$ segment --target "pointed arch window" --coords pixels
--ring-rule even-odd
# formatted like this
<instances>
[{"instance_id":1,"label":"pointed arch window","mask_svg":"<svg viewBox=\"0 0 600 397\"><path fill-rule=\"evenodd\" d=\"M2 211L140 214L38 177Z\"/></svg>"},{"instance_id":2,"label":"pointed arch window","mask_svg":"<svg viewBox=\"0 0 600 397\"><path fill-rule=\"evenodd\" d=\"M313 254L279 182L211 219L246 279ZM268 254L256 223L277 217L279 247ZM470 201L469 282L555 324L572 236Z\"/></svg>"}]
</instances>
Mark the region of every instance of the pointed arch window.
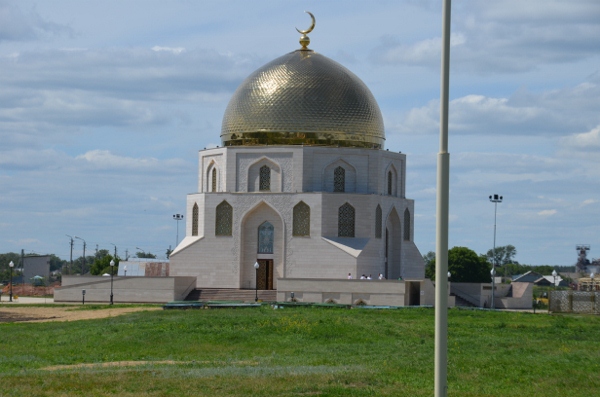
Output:
<instances>
[{"instance_id":1,"label":"pointed arch window","mask_svg":"<svg viewBox=\"0 0 600 397\"><path fill-rule=\"evenodd\" d=\"M388 171L387 180L387 193L388 195L392 195L393 193L393 175L392 171Z\"/></svg>"},{"instance_id":2,"label":"pointed arch window","mask_svg":"<svg viewBox=\"0 0 600 397\"><path fill-rule=\"evenodd\" d=\"M355 209L348 203L346 203L339 208L338 213L338 237L355 237Z\"/></svg>"},{"instance_id":3,"label":"pointed arch window","mask_svg":"<svg viewBox=\"0 0 600 397\"><path fill-rule=\"evenodd\" d=\"M264 254L273 254L274 236L274 228L272 224L267 221L258 227L258 248L257 252Z\"/></svg>"},{"instance_id":4,"label":"pointed arch window","mask_svg":"<svg viewBox=\"0 0 600 397\"><path fill-rule=\"evenodd\" d=\"M213 168L211 178L211 191L213 192L217 192L217 172L216 168Z\"/></svg>"},{"instance_id":5,"label":"pointed arch window","mask_svg":"<svg viewBox=\"0 0 600 397\"><path fill-rule=\"evenodd\" d=\"M409 241L410 241L411 229L411 224L410 213L408 209L405 209L404 214L404 240Z\"/></svg>"},{"instance_id":6,"label":"pointed arch window","mask_svg":"<svg viewBox=\"0 0 600 397\"><path fill-rule=\"evenodd\" d=\"M338 167L334 169L334 192L345 192L345 170L343 167L339 166Z\"/></svg>"},{"instance_id":7,"label":"pointed arch window","mask_svg":"<svg viewBox=\"0 0 600 397\"><path fill-rule=\"evenodd\" d=\"M199 208L196 202L193 207L192 214L192 236L198 236L198 232L199 212Z\"/></svg>"},{"instance_id":8,"label":"pointed arch window","mask_svg":"<svg viewBox=\"0 0 600 397\"><path fill-rule=\"evenodd\" d=\"M375 221L375 237L378 238L382 238L382 210L379 204L376 208Z\"/></svg>"},{"instance_id":9,"label":"pointed arch window","mask_svg":"<svg viewBox=\"0 0 600 397\"><path fill-rule=\"evenodd\" d=\"M300 201L293 209L293 236L310 236L310 207L304 202Z\"/></svg>"},{"instance_id":10,"label":"pointed arch window","mask_svg":"<svg viewBox=\"0 0 600 397\"><path fill-rule=\"evenodd\" d=\"M262 191L270 191L271 189L271 170L267 165L263 165L259 170L259 190Z\"/></svg>"},{"instance_id":11,"label":"pointed arch window","mask_svg":"<svg viewBox=\"0 0 600 397\"><path fill-rule=\"evenodd\" d=\"M220 236L232 236L233 209L231 205L226 201L222 201L216 208L216 218L215 235Z\"/></svg>"}]
</instances>

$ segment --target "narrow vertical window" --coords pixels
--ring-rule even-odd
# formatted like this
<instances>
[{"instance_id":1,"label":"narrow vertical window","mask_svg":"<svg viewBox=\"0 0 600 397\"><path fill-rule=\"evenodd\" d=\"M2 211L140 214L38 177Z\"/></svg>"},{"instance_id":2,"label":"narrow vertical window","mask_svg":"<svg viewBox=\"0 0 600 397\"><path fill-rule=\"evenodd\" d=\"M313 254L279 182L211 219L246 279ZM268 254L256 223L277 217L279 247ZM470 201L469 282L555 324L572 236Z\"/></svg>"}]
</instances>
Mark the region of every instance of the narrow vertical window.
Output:
<instances>
[{"instance_id":1,"label":"narrow vertical window","mask_svg":"<svg viewBox=\"0 0 600 397\"><path fill-rule=\"evenodd\" d=\"M258 247L257 252L264 254L273 254L274 238L274 228L272 224L267 221L260 225L258 229Z\"/></svg>"},{"instance_id":2,"label":"narrow vertical window","mask_svg":"<svg viewBox=\"0 0 600 397\"><path fill-rule=\"evenodd\" d=\"M224 201L218 205L216 209L216 218L215 235L220 236L232 236L233 209L231 205L225 201Z\"/></svg>"},{"instance_id":3,"label":"narrow vertical window","mask_svg":"<svg viewBox=\"0 0 600 397\"><path fill-rule=\"evenodd\" d=\"M271 189L271 169L266 165L265 165L260 168L259 173L259 190L262 191L270 191Z\"/></svg>"},{"instance_id":4,"label":"narrow vertical window","mask_svg":"<svg viewBox=\"0 0 600 397\"><path fill-rule=\"evenodd\" d=\"M338 214L338 237L355 237L355 209L348 203L347 203L339 207Z\"/></svg>"},{"instance_id":5,"label":"narrow vertical window","mask_svg":"<svg viewBox=\"0 0 600 397\"><path fill-rule=\"evenodd\" d=\"M343 167L339 166L338 167L334 169L334 192L345 192L345 170Z\"/></svg>"},{"instance_id":6,"label":"narrow vertical window","mask_svg":"<svg viewBox=\"0 0 600 397\"><path fill-rule=\"evenodd\" d=\"M375 237L377 238L381 238L382 236L382 210L379 204L376 209L375 220Z\"/></svg>"},{"instance_id":7,"label":"narrow vertical window","mask_svg":"<svg viewBox=\"0 0 600 397\"><path fill-rule=\"evenodd\" d=\"M393 176L392 171L388 171L387 180L387 193L388 195L392 195L393 189Z\"/></svg>"},{"instance_id":8,"label":"narrow vertical window","mask_svg":"<svg viewBox=\"0 0 600 397\"><path fill-rule=\"evenodd\" d=\"M192 236L198 236L199 208L196 202L193 207L192 216Z\"/></svg>"},{"instance_id":9,"label":"narrow vertical window","mask_svg":"<svg viewBox=\"0 0 600 397\"><path fill-rule=\"evenodd\" d=\"M301 201L293 208L293 236L310 236L310 207L305 203Z\"/></svg>"},{"instance_id":10,"label":"narrow vertical window","mask_svg":"<svg viewBox=\"0 0 600 397\"><path fill-rule=\"evenodd\" d=\"M213 167L211 179L212 178L211 184L212 192L217 192L217 172L215 167L214 169Z\"/></svg>"},{"instance_id":11,"label":"narrow vertical window","mask_svg":"<svg viewBox=\"0 0 600 397\"><path fill-rule=\"evenodd\" d=\"M411 224L410 213L408 209L405 209L404 214L404 240L409 241L410 241L411 233Z\"/></svg>"}]
</instances>

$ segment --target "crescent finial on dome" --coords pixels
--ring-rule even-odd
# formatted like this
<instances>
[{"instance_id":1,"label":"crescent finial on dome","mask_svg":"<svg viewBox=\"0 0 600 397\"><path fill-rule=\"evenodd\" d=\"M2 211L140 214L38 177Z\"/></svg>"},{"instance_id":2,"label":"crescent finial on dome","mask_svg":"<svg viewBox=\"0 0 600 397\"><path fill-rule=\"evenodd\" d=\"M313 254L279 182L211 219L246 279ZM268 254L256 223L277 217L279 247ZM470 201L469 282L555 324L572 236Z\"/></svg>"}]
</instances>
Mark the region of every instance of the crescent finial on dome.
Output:
<instances>
[{"instance_id":1,"label":"crescent finial on dome","mask_svg":"<svg viewBox=\"0 0 600 397\"><path fill-rule=\"evenodd\" d=\"M306 35L309 33L314 29L316 21L314 16L311 12L307 11L304 12L308 14L309 14L311 18L311 25L308 29L304 30L300 30L296 28L297 31L302 34L299 41L302 47L302 50L306 50L309 48L307 48L310 43L310 38Z\"/></svg>"}]
</instances>

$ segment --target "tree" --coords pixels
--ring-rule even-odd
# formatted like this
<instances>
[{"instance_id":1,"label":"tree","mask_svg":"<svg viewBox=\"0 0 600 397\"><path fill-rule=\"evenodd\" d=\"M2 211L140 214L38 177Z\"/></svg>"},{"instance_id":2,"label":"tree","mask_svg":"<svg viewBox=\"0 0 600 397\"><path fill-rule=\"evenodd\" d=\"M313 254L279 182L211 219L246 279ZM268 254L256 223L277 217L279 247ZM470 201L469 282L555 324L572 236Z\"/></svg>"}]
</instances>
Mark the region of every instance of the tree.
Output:
<instances>
[{"instance_id":1,"label":"tree","mask_svg":"<svg viewBox=\"0 0 600 397\"><path fill-rule=\"evenodd\" d=\"M490 274L491 266L484 256L479 256L473 251L466 247L454 247L448 251L448 270L451 274L451 280L455 282L486 283L491 281L491 276ZM435 257L426 264L426 277L435 280Z\"/></svg>"},{"instance_id":2,"label":"tree","mask_svg":"<svg viewBox=\"0 0 600 397\"><path fill-rule=\"evenodd\" d=\"M112 271L114 271L116 275L117 271L111 268L110 263L114 258L109 254L101 258L95 260L92 265L89 272L93 275L101 275L106 273L111 274ZM119 258L115 258L115 266L118 270Z\"/></svg>"},{"instance_id":3,"label":"tree","mask_svg":"<svg viewBox=\"0 0 600 397\"><path fill-rule=\"evenodd\" d=\"M494 263L494 257L496 266L503 266L509 264L519 264L512 259L516 256L517 252L516 248L512 245L506 245L506 246L495 247L495 255L493 249L488 250L486 256L487 260L492 264Z\"/></svg>"},{"instance_id":4,"label":"tree","mask_svg":"<svg viewBox=\"0 0 600 397\"><path fill-rule=\"evenodd\" d=\"M157 256L153 254L148 252L137 252L136 255L139 258L148 258L155 259L156 257Z\"/></svg>"}]
</instances>

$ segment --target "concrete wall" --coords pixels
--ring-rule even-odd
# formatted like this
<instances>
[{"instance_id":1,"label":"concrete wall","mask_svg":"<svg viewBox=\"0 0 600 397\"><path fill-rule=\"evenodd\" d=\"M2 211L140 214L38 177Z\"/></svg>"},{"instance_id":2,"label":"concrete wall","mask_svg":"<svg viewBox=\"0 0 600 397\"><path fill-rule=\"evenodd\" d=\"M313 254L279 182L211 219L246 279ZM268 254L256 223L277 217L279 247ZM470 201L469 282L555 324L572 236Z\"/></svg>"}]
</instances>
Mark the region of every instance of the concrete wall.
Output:
<instances>
[{"instance_id":1,"label":"concrete wall","mask_svg":"<svg viewBox=\"0 0 600 397\"><path fill-rule=\"evenodd\" d=\"M291 292L294 292L295 298L298 302L327 303L326 302L342 304L357 304L361 301L368 305L378 305L401 306L405 306L405 285L403 281L382 280L350 280L328 279L303 279L282 279L278 280L277 301L291 301Z\"/></svg>"},{"instance_id":2,"label":"concrete wall","mask_svg":"<svg viewBox=\"0 0 600 397\"><path fill-rule=\"evenodd\" d=\"M524 283L514 282L510 284L497 284L494 296L494 306L498 309L532 309L533 287L533 283ZM478 307L491 307L491 298L492 288L491 283L451 283L450 288L450 292L470 302Z\"/></svg>"},{"instance_id":3,"label":"concrete wall","mask_svg":"<svg viewBox=\"0 0 600 397\"><path fill-rule=\"evenodd\" d=\"M196 285L196 277L126 277L113 277L113 303L165 303L184 299ZM54 302L82 302L82 290L86 290L85 302L106 303L110 302L111 284L110 277L92 276L79 277L75 276L63 276L62 286L54 289Z\"/></svg>"}]
</instances>

